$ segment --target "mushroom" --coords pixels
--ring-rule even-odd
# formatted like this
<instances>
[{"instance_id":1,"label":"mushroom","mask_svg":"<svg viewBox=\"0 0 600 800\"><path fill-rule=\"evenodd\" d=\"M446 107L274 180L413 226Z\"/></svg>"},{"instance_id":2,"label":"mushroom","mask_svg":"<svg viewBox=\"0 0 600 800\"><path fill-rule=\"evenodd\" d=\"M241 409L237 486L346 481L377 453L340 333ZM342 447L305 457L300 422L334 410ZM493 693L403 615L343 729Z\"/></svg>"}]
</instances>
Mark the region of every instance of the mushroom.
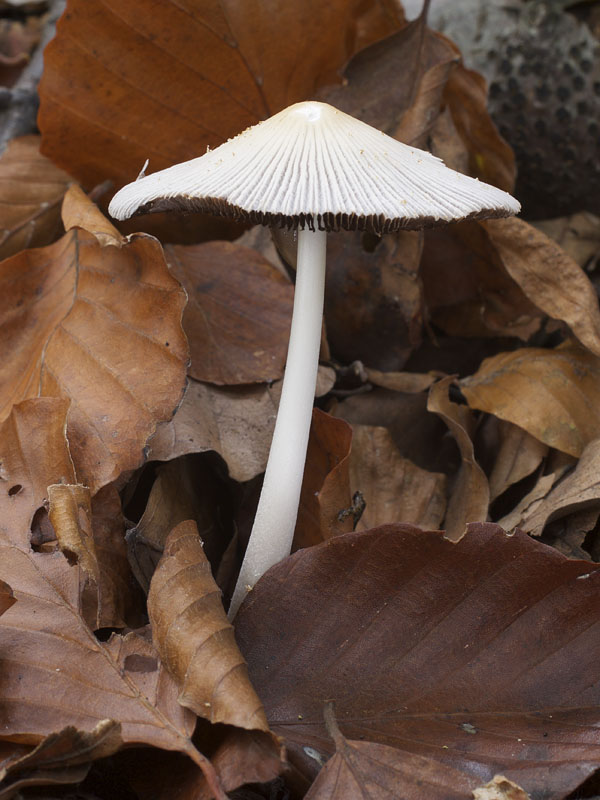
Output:
<instances>
[{"instance_id":1,"label":"mushroom","mask_svg":"<svg viewBox=\"0 0 600 800\"><path fill-rule=\"evenodd\" d=\"M327 230L362 229L379 234L474 218L507 216L519 212L520 206L508 193L447 168L438 157L402 143L327 104L312 101L295 104L247 130L203 156L141 178L118 191L108 208L111 215L121 220L142 212L167 210L202 211L268 225L298 229L298 248L295 296L287 362L276 424L257 514L228 614L233 619L241 602L265 571L290 553L297 514L314 399L323 311Z\"/></svg>"}]
</instances>

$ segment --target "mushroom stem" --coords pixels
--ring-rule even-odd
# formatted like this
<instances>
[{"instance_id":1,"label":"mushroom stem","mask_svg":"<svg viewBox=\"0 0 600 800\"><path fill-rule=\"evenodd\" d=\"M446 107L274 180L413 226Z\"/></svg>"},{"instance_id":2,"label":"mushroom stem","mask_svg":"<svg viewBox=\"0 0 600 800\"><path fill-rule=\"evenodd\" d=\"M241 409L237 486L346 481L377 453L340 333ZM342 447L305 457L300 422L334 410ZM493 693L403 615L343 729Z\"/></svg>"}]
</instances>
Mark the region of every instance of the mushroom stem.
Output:
<instances>
[{"instance_id":1,"label":"mushroom stem","mask_svg":"<svg viewBox=\"0 0 600 800\"><path fill-rule=\"evenodd\" d=\"M229 610L229 620L233 618L246 595L269 568L290 554L297 516L315 393L323 315L326 255L326 231L304 229L298 232L298 251L293 313L286 367L276 423L262 490L253 527Z\"/></svg>"}]
</instances>

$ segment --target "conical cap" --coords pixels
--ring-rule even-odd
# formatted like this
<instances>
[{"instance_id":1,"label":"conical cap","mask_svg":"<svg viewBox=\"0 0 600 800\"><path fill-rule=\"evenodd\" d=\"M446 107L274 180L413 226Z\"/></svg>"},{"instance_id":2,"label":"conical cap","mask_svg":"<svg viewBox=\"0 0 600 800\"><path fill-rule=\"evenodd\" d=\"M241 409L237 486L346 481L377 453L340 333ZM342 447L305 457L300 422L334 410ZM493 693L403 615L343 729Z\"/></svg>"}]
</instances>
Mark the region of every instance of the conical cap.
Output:
<instances>
[{"instance_id":1,"label":"conical cap","mask_svg":"<svg viewBox=\"0 0 600 800\"><path fill-rule=\"evenodd\" d=\"M403 144L370 126L326 104L311 101L293 105L242 133L201 157L139 179L120 190L110 204L109 213L117 219L125 219L137 213L174 209L202 211L269 224L327 229L367 229L382 232L471 218L510 215L519 212L520 205L506 192L447 168L442 161L429 153Z\"/></svg>"}]
</instances>

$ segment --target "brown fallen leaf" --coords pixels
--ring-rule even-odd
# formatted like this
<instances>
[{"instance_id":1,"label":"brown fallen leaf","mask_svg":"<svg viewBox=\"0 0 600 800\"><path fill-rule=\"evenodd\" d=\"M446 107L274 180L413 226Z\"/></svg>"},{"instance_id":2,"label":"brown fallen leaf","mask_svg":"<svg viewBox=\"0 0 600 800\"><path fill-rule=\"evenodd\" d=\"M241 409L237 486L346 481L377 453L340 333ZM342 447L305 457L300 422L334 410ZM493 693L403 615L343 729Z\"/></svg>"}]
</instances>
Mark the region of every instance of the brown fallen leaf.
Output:
<instances>
[{"instance_id":1,"label":"brown fallen leaf","mask_svg":"<svg viewBox=\"0 0 600 800\"><path fill-rule=\"evenodd\" d=\"M76 228L81 228L93 234L101 245L113 245L120 248L126 240L76 183L68 188L63 200L61 212L62 221L66 231Z\"/></svg>"},{"instance_id":2,"label":"brown fallen leaf","mask_svg":"<svg viewBox=\"0 0 600 800\"><path fill-rule=\"evenodd\" d=\"M418 275L422 246L422 236L419 232L406 231L384 236L371 249L363 246L364 236L361 232L350 234L346 232L329 236L325 302L325 318L328 342L335 357L343 363L349 363L358 359L378 369L389 371L401 369L412 351L421 342L422 310L421 286Z\"/></svg>"},{"instance_id":3,"label":"brown fallen leaf","mask_svg":"<svg viewBox=\"0 0 600 800\"><path fill-rule=\"evenodd\" d=\"M582 511L586 509L600 509L600 479L598 478L600 465L600 440L594 440L586 446L573 472L565 477L550 491L545 495L540 503L517 523L522 530L535 536L541 535L545 526L550 522L576 511Z\"/></svg>"},{"instance_id":4,"label":"brown fallen leaf","mask_svg":"<svg viewBox=\"0 0 600 800\"><path fill-rule=\"evenodd\" d=\"M78 481L90 487L92 493L143 461L143 448L159 421L170 419L181 398L185 382L187 346L180 322L186 294L169 273L159 243L148 236L135 236L122 247L101 246L93 235L76 228L48 248L25 251L0 264L0 336L7 354L0 368L3 390L0 394L1 415L5 417L13 403L34 395L63 396L71 401L68 423L69 446L76 466Z\"/></svg>"},{"instance_id":5,"label":"brown fallen leaf","mask_svg":"<svg viewBox=\"0 0 600 800\"><path fill-rule=\"evenodd\" d=\"M596 356L600 356L600 313L597 294L592 284L581 267L554 242L543 233L521 219L514 217L506 220L490 220L479 223L484 228L506 271L521 288L530 301L552 318L566 322L579 341Z\"/></svg>"},{"instance_id":6,"label":"brown fallen leaf","mask_svg":"<svg viewBox=\"0 0 600 800\"><path fill-rule=\"evenodd\" d=\"M460 387L471 408L487 412L518 426L549 446L579 458L587 444L600 436L600 359L571 342L552 350L537 348L522 348L512 352L501 353L485 360L475 374L460 381Z\"/></svg>"},{"instance_id":7,"label":"brown fallen leaf","mask_svg":"<svg viewBox=\"0 0 600 800\"><path fill-rule=\"evenodd\" d=\"M516 162L512 149L499 133L487 110L487 85L485 79L478 72L468 69L461 63L450 73L443 98L449 109L455 129L465 145L469 158L469 174L508 192L513 192L516 176Z\"/></svg>"},{"instance_id":8,"label":"brown fallen leaf","mask_svg":"<svg viewBox=\"0 0 600 800\"><path fill-rule=\"evenodd\" d=\"M313 412L297 520L294 536L293 549L314 545L334 535L352 530L354 526L351 513L346 513L351 505L351 497L349 475L349 459L353 436L351 427L345 422L315 408Z\"/></svg>"},{"instance_id":9,"label":"brown fallen leaf","mask_svg":"<svg viewBox=\"0 0 600 800\"><path fill-rule=\"evenodd\" d=\"M40 137L32 135L20 137L9 142L6 150L0 159L0 259L8 258L23 249L48 245L62 232L60 208L64 193L73 178L39 153Z\"/></svg>"},{"instance_id":10,"label":"brown fallen leaf","mask_svg":"<svg viewBox=\"0 0 600 800\"><path fill-rule=\"evenodd\" d=\"M401 757L394 797L423 800L422 776L426 774L428 800L447 800L456 786L456 797L472 800L472 790L501 773L534 797L565 797L600 765L600 687L590 679L600 656L600 567L589 561L572 561L520 532L510 536L494 524L472 524L460 542L452 543L440 532L427 532L402 524L334 537L320 545L300 551L271 569L256 586L236 618L236 635L273 730L284 737L291 763L310 781L333 750L323 723L324 702L332 699L339 728L352 747L367 742L397 750ZM362 761L365 776L375 784L381 764ZM462 783L446 784L447 769L461 773ZM362 783L363 792L373 784Z\"/></svg>"},{"instance_id":11,"label":"brown fallen leaf","mask_svg":"<svg viewBox=\"0 0 600 800\"><path fill-rule=\"evenodd\" d=\"M119 724L112 720L106 719L101 721L89 732L80 731L71 726L48 736L29 753L0 768L0 800L7 800L12 797L16 791L27 786L41 786L78 783L86 777L92 761L112 755L122 747Z\"/></svg>"},{"instance_id":12,"label":"brown fallen leaf","mask_svg":"<svg viewBox=\"0 0 600 800\"><path fill-rule=\"evenodd\" d=\"M360 43L362 47L398 24L376 0L334 0L326 5L312 0L301 3L250 0L244 3L207 4L201 0L188 0L184 7L172 0L156 6L149 15L145 0L131 0L125 5L114 0L70 0L68 12L59 19L56 36L45 51L45 66L40 88L41 103L39 121L43 137L43 152L90 187L111 177L118 185L133 179L148 157L153 171L197 156L289 104L310 97L318 85L339 80L337 73Z\"/></svg>"},{"instance_id":13,"label":"brown fallen leaf","mask_svg":"<svg viewBox=\"0 0 600 800\"><path fill-rule=\"evenodd\" d=\"M374 385L400 392L416 393L428 390L438 377L445 377L441 374L437 375L419 373L401 372L383 372L365 366L365 371L367 380Z\"/></svg>"},{"instance_id":14,"label":"brown fallen leaf","mask_svg":"<svg viewBox=\"0 0 600 800\"><path fill-rule=\"evenodd\" d=\"M331 704L325 704L325 718L328 732L335 743L336 752L324 765L305 797L308 800L391 800L397 798L400 785L404 790L402 797L411 800L416 794L406 794L406 782L411 780L411 775L418 771L421 796L429 789L435 797L436 791L444 790L444 800L453 800L464 797L468 790L469 782L458 770L448 767L442 768L431 759L404 753L393 747L368 741L351 741L346 739L335 722L328 713ZM319 760L319 752L307 747L308 754Z\"/></svg>"},{"instance_id":15,"label":"brown fallen leaf","mask_svg":"<svg viewBox=\"0 0 600 800\"><path fill-rule=\"evenodd\" d=\"M167 538L174 527L185 520L195 520L202 540L205 554L214 568L218 565L228 542L232 536L232 525L227 512L232 498L207 457L189 455L174 459L156 468L156 475L145 509L138 523L127 532L126 538L129 558L138 581L147 594L150 581L164 549Z\"/></svg>"},{"instance_id":16,"label":"brown fallen leaf","mask_svg":"<svg viewBox=\"0 0 600 800\"><path fill-rule=\"evenodd\" d=\"M549 451L547 446L521 428L508 422L499 421L499 428L500 442L489 479L490 497L490 503L501 495L508 488L533 472L540 464Z\"/></svg>"},{"instance_id":17,"label":"brown fallen leaf","mask_svg":"<svg viewBox=\"0 0 600 800\"><path fill-rule=\"evenodd\" d=\"M16 601L12 590L10 586L4 581L0 581L0 615L10 608Z\"/></svg>"},{"instance_id":18,"label":"brown fallen leaf","mask_svg":"<svg viewBox=\"0 0 600 800\"><path fill-rule=\"evenodd\" d=\"M183 325L190 344L191 362L188 374L195 379L222 385L259 383L282 378L292 313L293 288L289 281L257 252L237 244L226 242L208 242L192 247L168 245L165 250L167 263L188 294L188 303L184 312Z\"/></svg>"},{"instance_id":19,"label":"brown fallen leaf","mask_svg":"<svg viewBox=\"0 0 600 800\"><path fill-rule=\"evenodd\" d=\"M426 306L432 322L450 335L475 337L504 336L518 337L526 341L540 328L542 314L506 270L485 229L476 222L464 222L426 231L420 272Z\"/></svg>"},{"instance_id":20,"label":"brown fallen leaf","mask_svg":"<svg viewBox=\"0 0 600 800\"><path fill-rule=\"evenodd\" d=\"M185 454L213 450L221 455L228 467L230 476L237 481L249 480L264 471L267 460L277 412L279 383L270 388L263 386L232 388L220 388L190 380L182 403L172 421L159 426L149 445L149 459L167 461Z\"/></svg>"},{"instance_id":21,"label":"brown fallen leaf","mask_svg":"<svg viewBox=\"0 0 600 800\"><path fill-rule=\"evenodd\" d=\"M360 491L367 505L356 529L363 530L383 524L395 522L406 522L430 529L440 528L446 509L446 475L427 472L401 456L388 430L382 427L353 425L352 452L350 458L350 483L352 492Z\"/></svg>"},{"instance_id":22,"label":"brown fallen leaf","mask_svg":"<svg viewBox=\"0 0 600 800\"><path fill-rule=\"evenodd\" d=\"M0 443L3 474L9 486L20 480L18 492L0 492L0 578L11 585L17 602L0 617L0 648L3 660L3 679L0 694L0 711L3 720L2 739L36 745L49 735L69 725L87 733L106 718L120 723L123 744L146 744L186 753L204 772L216 796L225 800L211 764L191 743L195 717L177 703L177 687L161 667L156 651L144 637L133 631L125 636L113 635L106 644L98 641L79 612L80 586L83 579L79 565L71 565L60 551L44 553L32 551L28 535L34 511L44 503L46 486L59 483L66 464L70 462L65 432L66 402L58 398L37 398L19 404L3 425Z\"/></svg>"},{"instance_id":23,"label":"brown fallen leaf","mask_svg":"<svg viewBox=\"0 0 600 800\"><path fill-rule=\"evenodd\" d=\"M179 703L212 723L228 723L242 728L269 731L261 703L248 679L246 665L235 643L233 626L229 623L221 601L221 593L212 576L210 564L204 554L196 523L190 520L179 524L169 534L162 557L153 576L148 597L148 611L153 631L153 638L164 664L180 687Z\"/></svg>"},{"instance_id":24,"label":"brown fallen leaf","mask_svg":"<svg viewBox=\"0 0 600 800\"><path fill-rule=\"evenodd\" d=\"M600 257L600 218L596 215L586 211L581 211L567 217L563 217L547 220L537 220L532 223L536 228L559 244L562 249L583 268L593 266Z\"/></svg>"},{"instance_id":25,"label":"brown fallen leaf","mask_svg":"<svg viewBox=\"0 0 600 800\"><path fill-rule=\"evenodd\" d=\"M531 800L530 795L525 792L520 786L501 775L495 775L493 779L483 786L474 789L472 795L475 800Z\"/></svg>"},{"instance_id":26,"label":"brown fallen leaf","mask_svg":"<svg viewBox=\"0 0 600 800\"><path fill-rule=\"evenodd\" d=\"M448 390L454 379L448 376L431 387L426 408L443 419L453 436L460 451L462 462L452 489L445 518L446 536L453 541L458 541L465 533L468 522L483 521L487 519L489 500L489 485L485 474L475 459L473 444L470 431L473 431L473 421L468 408L451 402L448 395Z\"/></svg>"}]
</instances>

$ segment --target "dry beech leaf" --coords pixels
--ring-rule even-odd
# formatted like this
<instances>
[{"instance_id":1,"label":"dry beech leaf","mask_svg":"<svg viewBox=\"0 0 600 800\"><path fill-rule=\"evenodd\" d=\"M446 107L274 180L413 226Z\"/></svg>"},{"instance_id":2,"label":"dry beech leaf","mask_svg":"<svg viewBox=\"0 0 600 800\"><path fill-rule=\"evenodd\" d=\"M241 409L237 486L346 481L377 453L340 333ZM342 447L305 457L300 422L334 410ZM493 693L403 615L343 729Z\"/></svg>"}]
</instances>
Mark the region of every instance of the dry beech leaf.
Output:
<instances>
[{"instance_id":1,"label":"dry beech leaf","mask_svg":"<svg viewBox=\"0 0 600 800\"><path fill-rule=\"evenodd\" d=\"M201 456L188 455L175 459L157 467L156 476L143 514L138 523L127 532L126 538L130 561L138 581L147 594L152 576L163 552L166 540L173 527L186 520L196 520L206 556L212 565L217 565L232 534L231 526L227 519L232 497L224 489L222 482L215 473L213 463Z\"/></svg>"},{"instance_id":2,"label":"dry beech leaf","mask_svg":"<svg viewBox=\"0 0 600 800\"><path fill-rule=\"evenodd\" d=\"M518 527L520 528L522 523L529 515L534 513L544 498L547 496L557 479L556 473L550 473L539 477L532 489L526 494L508 514L498 521L498 524L502 526L505 530L510 531Z\"/></svg>"},{"instance_id":3,"label":"dry beech leaf","mask_svg":"<svg viewBox=\"0 0 600 800\"><path fill-rule=\"evenodd\" d=\"M122 515L119 495L114 487L108 486L101 490L92 500L89 489L80 485L55 484L48 487L49 515L60 549L70 562L78 564L87 580L82 580L81 589L80 612L92 629L107 627L125 627L127 618L139 618L131 571L128 564L125 542L125 527Z\"/></svg>"},{"instance_id":4,"label":"dry beech leaf","mask_svg":"<svg viewBox=\"0 0 600 800\"><path fill-rule=\"evenodd\" d=\"M489 479L490 495L490 502L497 498L508 488L533 472L540 464L549 451L547 446L521 428L508 422L499 421L500 443L497 449L497 453Z\"/></svg>"},{"instance_id":5,"label":"dry beech leaf","mask_svg":"<svg viewBox=\"0 0 600 800\"><path fill-rule=\"evenodd\" d=\"M465 534L467 522L486 521L489 503L489 486L485 474L475 459L473 444L471 434L473 423L468 408L451 402L448 395L448 390L454 379L448 376L431 387L426 409L437 414L445 422L457 443L461 454L462 463L452 490L445 519L446 535L455 542Z\"/></svg>"},{"instance_id":6,"label":"dry beech leaf","mask_svg":"<svg viewBox=\"0 0 600 800\"><path fill-rule=\"evenodd\" d=\"M300 551L271 569L257 584L236 618L236 635L273 731L284 737L291 763L310 781L334 749L323 724L324 702L333 700L338 725L346 739L395 748L402 757L394 796L414 800L472 799L471 791L501 773L535 797L563 798L599 768L600 685L592 680L600 654L600 566L588 561L573 561L519 531L510 537L495 524L473 524L458 543L449 542L442 532L428 532L402 524L337 536L320 545ZM462 786L446 782L448 768L463 775ZM366 774L375 785L380 767L376 762Z\"/></svg>"},{"instance_id":7,"label":"dry beech leaf","mask_svg":"<svg viewBox=\"0 0 600 800\"><path fill-rule=\"evenodd\" d=\"M79 227L93 234L101 245L113 245L119 247L126 241L120 233L81 189L78 185L74 183L67 191L64 198L61 211L62 222L66 231Z\"/></svg>"},{"instance_id":8,"label":"dry beech leaf","mask_svg":"<svg viewBox=\"0 0 600 800\"><path fill-rule=\"evenodd\" d=\"M81 731L70 725L57 733L50 734L36 747L30 753L4 765L0 771L0 800L8 800L16 790L29 786L79 783L85 778L93 760L110 756L122 747L120 724L112 720L106 719L101 721L89 732Z\"/></svg>"},{"instance_id":9,"label":"dry beech leaf","mask_svg":"<svg viewBox=\"0 0 600 800\"><path fill-rule=\"evenodd\" d=\"M269 730L261 703L248 679L246 665L236 645L233 626L229 623L221 599L221 593L212 576L210 564L205 556L196 523L190 520L177 525L167 538L163 555L152 578L148 599L148 610L153 630L153 637L163 662L180 687L179 702L199 716L215 723L225 723L248 729Z\"/></svg>"},{"instance_id":10,"label":"dry beech leaf","mask_svg":"<svg viewBox=\"0 0 600 800\"><path fill-rule=\"evenodd\" d=\"M43 134L43 152L87 184L93 185L110 178L117 183L131 182L148 157L153 171L203 154L208 144L212 147L292 103L311 96L317 86L339 80L337 72L353 53L358 43L366 45L398 25L375 0L333 0L325 5L317 0L293 1L253 0L207 4L204 0L155 4L150 14L145 0L107 0L70 0L68 10L58 22L57 34L45 52L45 66L40 88L41 102L39 124Z\"/></svg>"},{"instance_id":11,"label":"dry beech leaf","mask_svg":"<svg viewBox=\"0 0 600 800\"><path fill-rule=\"evenodd\" d=\"M14 403L37 394L66 397L71 401L68 422L68 436L79 482L89 486L92 493L143 461L143 448L159 421L170 419L180 400L185 383L187 345L180 321L186 294L168 271L159 242L145 235L133 236L123 247L101 246L92 234L75 228L54 244L42 249L25 251L0 264L0 335L7 351L0 370L4 390L0 396L3 417Z\"/></svg>"},{"instance_id":12,"label":"dry beech leaf","mask_svg":"<svg viewBox=\"0 0 600 800\"><path fill-rule=\"evenodd\" d=\"M446 509L446 475L427 472L401 456L388 430L382 427L355 425L353 429L352 452L350 458L350 480L352 492L360 491L366 503L366 508L357 526L361 530L392 522L406 522L430 529L440 528Z\"/></svg>"},{"instance_id":13,"label":"dry beech leaf","mask_svg":"<svg viewBox=\"0 0 600 800\"><path fill-rule=\"evenodd\" d=\"M465 144L469 157L469 174L509 192L513 191L516 175L516 166L514 154L511 148L499 133L487 110L487 87L485 79L478 72L468 69L461 63L450 73L443 97L444 102L449 108L456 131Z\"/></svg>"},{"instance_id":14,"label":"dry beech leaf","mask_svg":"<svg viewBox=\"0 0 600 800\"><path fill-rule=\"evenodd\" d=\"M600 217L587 211L581 211L567 217L563 217L547 220L537 220L531 224L552 239L573 259L583 268L591 262L597 261L600 256Z\"/></svg>"},{"instance_id":15,"label":"dry beech leaf","mask_svg":"<svg viewBox=\"0 0 600 800\"><path fill-rule=\"evenodd\" d=\"M460 387L471 408L487 412L518 426L549 446L576 457L581 455L586 445L600 436L600 359L572 343L553 350L537 348L522 348L512 352L505 352L484 360L476 374L460 381Z\"/></svg>"},{"instance_id":16,"label":"dry beech leaf","mask_svg":"<svg viewBox=\"0 0 600 800\"><path fill-rule=\"evenodd\" d=\"M474 800L531 800L530 795L525 792L521 787L501 775L496 775L493 779L483 786L476 788L472 794Z\"/></svg>"},{"instance_id":17,"label":"dry beech leaf","mask_svg":"<svg viewBox=\"0 0 600 800\"><path fill-rule=\"evenodd\" d=\"M407 777L409 782L413 773L418 771L421 794L432 782L435 797L435 790L444 789L444 800L454 800L465 796L469 785L468 779L457 770L448 767L442 768L436 764L432 765L428 759L406 753L393 747L368 741L349 741L343 735L335 722L333 727L325 706L325 717L328 732L335 743L336 753L324 764L304 800L391 800L398 797L398 787L404 787ZM410 799L403 793L402 798Z\"/></svg>"},{"instance_id":18,"label":"dry beech leaf","mask_svg":"<svg viewBox=\"0 0 600 800\"><path fill-rule=\"evenodd\" d=\"M500 256L483 227L476 222L468 221L426 231L420 272L426 305L432 322L451 336L516 336L526 341L539 329L542 315L537 307L505 270Z\"/></svg>"},{"instance_id":19,"label":"dry beech leaf","mask_svg":"<svg viewBox=\"0 0 600 800\"><path fill-rule=\"evenodd\" d=\"M380 387L400 392L411 393L416 393L428 390L438 377L444 377L443 375L403 372L382 372L365 366L366 379L371 383Z\"/></svg>"},{"instance_id":20,"label":"dry beech leaf","mask_svg":"<svg viewBox=\"0 0 600 800\"><path fill-rule=\"evenodd\" d=\"M216 241L190 247L168 245L165 250L165 256L173 273L187 291L188 301L182 321L190 344L191 365L188 371L191 378L223 385L257 383L282 378L285 361L292 313L293 288L289 281L258 252L234 243Z\"/></svg>"},{"instance_id":21,"label":"dry beech leaf","mask_svg":"<svg viewBox=\"0 0 600 800\"><path fill-rule=\"evenodd\" d=\"M0 615L10 608L16 601L12 590L10 586L4 581L0 581Z\"/></svg>"},{"instance_id":22,"label":"dry beech leaf","mask_svg":"<svg viewBox=\"0 0 600 800\"><path fill-rule=\"evenodd\" d=\"M525 294L535 305L551 317L566 322L579 341L596 356L600 356L600 313L597 293L582 268L554 242L543 233L519 218L514 217L500 220L489 220L481 222L492 244L496 249L504 268Z\"/></svg>"},{"instance_id":23,"label":"dry beech leaf","mask_svg":"<svg viewBox=\"0 0 600 800\"><path fill-rule=\"evenodd\" d=\"M294 549L311 546L337 534L347 532L353 529L352 513L347 513L351 505L351 497L348 468L350 452L352 444L352 429L346 422L315 408L313 412L297 520L294 536Z\"/></svg>"},{"instance_id":24,"label":"dry beech leaf","mask_svg":"<svg viewBox=\"0 0 600 800\"><path fill-rule=\"evenodd\" d=\"M232 389L218 388L191 380L181 405L172 421L159 427L155 435L150 442L149 459L167 461L184 454L212 450L220 454L227 464L230 476L237 481L249 480L265 470L277 412L279 384L271 388L261 386Z\"/></svg>"},{"instance_id":25,"label":"dry beech leaf","mask_svg":"<svg viewBox=\"0 0 600 800\"><path fill-rule=\"evenodd\" d=\"M346 232L329 236L325 304L325 318L329 345L336 358L347 364L358 359L378 369L388 371L401 369L411 352L421 342L422 308L421 286L418 274L422 245L421 232L404 231L396 234L383 236L371 252L362 246L364 234L360 232L350 233Z\"/></svg>"},{"instance_id":26,"label":"dry beech leaf","mask_svg":"<svg viewBox=\"0 0 600 800\"><path fill-rule=\"evenodd\" d=\"M589 508L600 509L600 440L595 440L586 446L573 472L565 477L550 491L545 495L540 503L515 524L528 533L538 536L549 522L576 511L582 511Z\"/></svg>"},{"instance_id":27,"label":"dry beech leaf","mask_svg":"<svg viewBox=\"0 0 600 800\"><path fill-rule=\"evenodd\" d=\"M61 481L65 463L69 463L67 444L64 434L66 403L61 399L39 398L20 403L3 425L0 438L3 473L8 485L20 479L20 491L0 493L0 579L10 583L17 601L0 619L0 649L3 655L3 679L0 708L3 721L2 738L36 746L50 734L69 725L88 733L105 718L120 722L123 744L146 744L186 753L203 771L220 800L225 800L209 761L196 750L191 740L196 718L177 703L177 687L160 665L157 653L148 641L133 631L124 637L114 634L106 644L98 641L79 613L81 574L79 565L70 565L61 552L40 553L32 551L28 534L34 510L43 504L45 487Z\"/></svg>"},{"instance_id":28,"label":"dry beech leaf","mask_svg":"<svg viewBox=\"0 0 600 800\"><path fill-rule=\"evenodd\" d=\"M32 135L11 140L0 160L0 259L5 259L24 249L43 246L52 242L62 231L60 213L61 202L68 186L74 179L39 153L40 137Z\"/></svg>"}]
</instances>

